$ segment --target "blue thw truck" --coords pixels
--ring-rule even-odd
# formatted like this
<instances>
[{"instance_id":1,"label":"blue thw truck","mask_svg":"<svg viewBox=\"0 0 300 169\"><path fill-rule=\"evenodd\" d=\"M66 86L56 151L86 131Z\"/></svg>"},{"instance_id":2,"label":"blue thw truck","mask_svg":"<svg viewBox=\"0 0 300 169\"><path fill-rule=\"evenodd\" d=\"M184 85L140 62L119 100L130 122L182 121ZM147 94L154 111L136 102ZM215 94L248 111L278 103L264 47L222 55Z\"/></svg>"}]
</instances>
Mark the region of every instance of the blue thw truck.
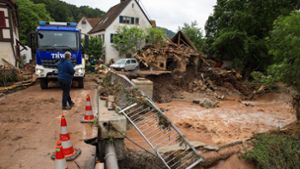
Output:
<instances>
[{"instance_id":1,"label":"blue thw truck","mask_svg":"<svg viewBox=\"0 0 300 169\"><path fill-rule=\"evenodd\" d=\"M36 74L40 82L40 88L44 89L48 88L48 82L53 80L57 80L57 73L58 75L57 65L62 58L64 58L64 54L67 50L72 53L71 63L72 62L74 66L75 72L73 80L78 82L78 87L83 89L84 85L85 67L85 62L83 54L83 48L81 44L81 34L80 30L76 28L77 24L72 22L50 22L40 21L38 26L35 32L35 38L36 46L35 50L36 60L35 74Z\"/></svg>"}]
</instances>

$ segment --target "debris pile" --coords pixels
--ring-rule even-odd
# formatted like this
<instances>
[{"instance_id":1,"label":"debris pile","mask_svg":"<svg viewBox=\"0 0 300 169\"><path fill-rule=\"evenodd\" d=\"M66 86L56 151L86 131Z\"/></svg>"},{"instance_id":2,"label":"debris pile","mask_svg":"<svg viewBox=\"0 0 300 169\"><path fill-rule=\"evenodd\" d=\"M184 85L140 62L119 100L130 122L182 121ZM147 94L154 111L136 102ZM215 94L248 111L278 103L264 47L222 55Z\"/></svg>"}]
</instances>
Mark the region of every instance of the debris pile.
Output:
<instances>
[{"instance_id":1,"label":"debris pile","mask_svg":"<svg viewBox=\"0 0 300 169\"><path fill-rule=\"evenodd\" d=\"M23 88L32 85L35 81L36 80L33 75L34 71L34 66L33 69L31 65L28 65L22 69L19 69L15 67L8 65L10 66L5 66L1 65L0 68L0 95L4 95L4 93L20 88Z\"/></svg>"},{"instance_id":2,"label":"debris pile","mask_svg":"<svg viewBox=\"0 0 300 169\"><path fill-rule=\"evenodd\" d=\"M190 92L205 91L216 91L221 86L226 88L230 90L234 90L239 92L244 95L248 96L252 93L252 89L250 89L250 86L244 83L242 77L239 73L234 70L226 70L219 68L202 66L200 70L199 71L199 75L195 76L195 79L191 80L193 81L188 84L188 89Z\"/></svg>"},{"instance_id":3,"label":"debris pile","mask_svg":"<svg viewBox=\"0 0 300 169\"><path fill-rule=\"evenodd\" d=\"M176 97L176 92L184 90L190 92L215 92L225 88L229 93L234 90L234 93L238 93L251 98L253 92L250 86L243 81L241 74L234 70L228 70L217 67L214 61L206 58L192 48L183 44L177 44L170 42L162 46L147 46L142 50L138 52L135 56L141 63L141 69L146 68L150 69L150 71L155 70L170 71L172 72L170 76L164 76L156 77L150 76L146 77L154 82L154 99L159 102L168 102L172 100L172 98Z\"/></svg>"},{"instance_id":4,"label":"debris pile","mask_svg":"<svg viewBox=\"0 0 300 169\"><path fill-rule=\"evenodd\" d=\"M199 58L203 60L204 60L201 54L197 52L193 49L185 45L181 44L177 44L170 42L169 42L161 46L149 45L145 47L141 50L136 53L135 56L140 62L141 63L141 67L147 68L151 70L158 70L180 72L182 73L186 71L187 66L190 62L198 60Z\"/></svg>"},{"instance_id":5,"label":"debris pile","mask_svg":"<svg viewBox=\"0 0 300 169\"><path fill-rule=\"evenodd\" d=\"M107 66L103 64L98 64L100 65L96 65L95 70L98 74L107 74L108 72L108 67Z\"/></svg>"}]
</instances>

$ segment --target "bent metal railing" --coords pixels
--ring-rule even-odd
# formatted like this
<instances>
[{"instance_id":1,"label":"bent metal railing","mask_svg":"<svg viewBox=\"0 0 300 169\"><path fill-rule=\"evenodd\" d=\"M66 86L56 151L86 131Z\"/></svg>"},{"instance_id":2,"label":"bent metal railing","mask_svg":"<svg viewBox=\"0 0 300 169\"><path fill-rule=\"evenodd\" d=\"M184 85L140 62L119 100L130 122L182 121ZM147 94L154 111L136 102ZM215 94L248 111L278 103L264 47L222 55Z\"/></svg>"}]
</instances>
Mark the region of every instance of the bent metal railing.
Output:
<instances>
[{"instance_id":1,"label":"bent metal railing","mask_svg":"<svg viewBox=\"0 0 300 169\"><path fill-rule=\"evenodd\" d=\"M144 95L142 91L138 90L135 86L126 76L115 73L117 72L110 71L108 75L110 77L110 81L111 85L117 85L118 90L115 94L117 99L116 100L116 105L118 106L119 112L123 114L136 130L143 138L147 144L148 144L165 166L164 168L173 169L191 169L200 163L205 160L198 154L196 150L189 142L176 126L167 118L158 106L149 98Z\"/></svg>"}]
</instances>

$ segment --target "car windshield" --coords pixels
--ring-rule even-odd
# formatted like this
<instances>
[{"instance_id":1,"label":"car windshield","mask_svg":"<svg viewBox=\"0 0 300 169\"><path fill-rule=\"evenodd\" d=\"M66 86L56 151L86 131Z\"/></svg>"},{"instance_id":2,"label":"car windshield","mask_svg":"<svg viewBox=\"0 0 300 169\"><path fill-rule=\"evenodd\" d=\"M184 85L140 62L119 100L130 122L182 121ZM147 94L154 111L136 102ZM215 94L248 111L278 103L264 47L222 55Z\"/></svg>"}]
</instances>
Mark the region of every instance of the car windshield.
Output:
<instances>
[{"instance_id":1,"label":"car windshield","mask_svg":"<svg viewBox=\"0 0 300 169\"><path fill-rule=\"evenodd\" d=\"M125 64L126 60L124 59L123 59L116 61L116 64Z\"/></svg>"},{"instance_id":2,"label":"car windshield","mask_svg":"<svg viewBox=\"0 0 300 169\"><path fill-rule=\"evenodd\" d=\"M38 35L38 40L39 48L44 49L54 49L58 48L63 49L74 50L78 49L79 43L78 33L76 32L57 31L40 31Z\"/></svg>"}]
</instances>

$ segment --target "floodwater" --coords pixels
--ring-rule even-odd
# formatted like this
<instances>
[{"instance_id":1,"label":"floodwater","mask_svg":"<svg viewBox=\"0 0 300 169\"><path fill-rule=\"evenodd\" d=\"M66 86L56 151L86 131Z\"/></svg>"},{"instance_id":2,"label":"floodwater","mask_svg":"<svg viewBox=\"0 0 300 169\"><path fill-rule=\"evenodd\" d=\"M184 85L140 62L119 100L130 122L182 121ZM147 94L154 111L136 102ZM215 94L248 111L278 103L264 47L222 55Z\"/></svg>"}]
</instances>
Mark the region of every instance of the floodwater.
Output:
<instances>
[{"instance_id":1,"label":"floodwater","mask_svg":"<svg viewBox=\"0 0 300 169\"><path fill-rule=\"evenodd\" d=\"M296 121L296 117L291 104L291 97L286 94L282 93L280 94L268 94L253 101L225 100L220 102L219 107L215 108L207 109L195 104L190 101L179 100L168 103L160 104L160 107L167 111L164 113L180 128L190 141L200 141L207 144L216 145L223 145L238 141L243 141L251 138L255 134L283 128L288 125Z\"/></svg>"}]
</instances>

